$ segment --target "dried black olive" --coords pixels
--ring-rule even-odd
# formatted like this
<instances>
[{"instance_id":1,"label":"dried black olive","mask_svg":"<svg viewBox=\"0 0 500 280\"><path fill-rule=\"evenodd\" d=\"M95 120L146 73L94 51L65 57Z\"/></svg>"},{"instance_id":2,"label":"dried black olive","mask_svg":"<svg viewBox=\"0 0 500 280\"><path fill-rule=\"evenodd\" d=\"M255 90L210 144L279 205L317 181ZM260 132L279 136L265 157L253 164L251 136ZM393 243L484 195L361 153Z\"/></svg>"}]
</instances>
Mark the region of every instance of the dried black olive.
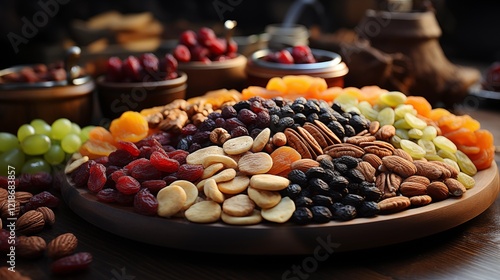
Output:
<instances>
[{"instance_id":1,"label":"dried black olive","mask_svg":"<svg viewBox=\"0 0 500 280\"><path fill-rule=\"evenodd\" d=\"M292 117L285 117L281 118L278 122L278 126L282 126L286 128L289 127L291 127L294 123L294 121Z\"/></svg>"},{"instance_id":2,"label":"dried black olive","mask_svg":"<svg viewBox=\"0 0 500 280\"><path fill-rule=\"evenodd\" d=\"M313 216L312 220L317 223L325 223L329 222L332 218L332 216L333 216L331 212L327 207L323 206L314 206L310 208L311 211Z\"/></svg>"},{"instance_id":3,"label":"dried black olive","mask_svg":"<svg viewBox=\"0 0 500 280\"><path fill-rule=\"evenodd\" d=\"M341 123L337 121L332 121L327 124L327 126L338 138L343 139L345 136L345 130Z\"/></svg>"},{"instance_id":4,"label":"dried black olive","mask_svg":"<svg viewBox=\"0 0 500 280\"><path fill-rule=\"evenodd\" d=\"M346 174L350 182L360 183L366 180L362 172L357 169L349 169Z\"/></svg>"},{"instance_id":5,"label":"dried black olive","mask_svg":"<svg viewBox=\"0 0 500 280\"><path fill-rule=\"evenodd\" d=\"M294 110L288 105L284 105L280 110L281 112L281 116L282 118L287 117L293 117L295 114Z\"/></svg>"},{"instance_id":6,"label":"dried black olive","mask_svg":"<svg viewBox=\"0 0 500 280\"><path fill-rule=\"evenodd\" d=\"M272 107L268 109L269 113L271 116L274 115L278 116L278 120L279 119L281 112L280 107L274 106L276 107Z\"/></svg>"},{"instance_id":7,"label":"dried black olive","mask_svg":"<svg viewBox=\"0 0 500 280\"><path fill-rule=\"evenodd\" d=\"M317 206L321 206L330 207L333 205L333 201L332 197L324 195L315 195L311 197L311 198L313 202L313 205Z\"/></svg>"},{"instance_id":8,"label":"dried black olive","mask_svg":"<svg viewBox=\"0 0 500 280\"><path fill-rule=\"evenodd\" d=\"M334 179L328 182L328 183L331 188L338 191L348 186L349 182L345 177L341 176L337 176L333 178Z\"/></svg>"},{"instance_id":9,"label":"dried black olive","mask_svg":"<svg viewBox=\"0 0 500 280\"><path fill-rule=\"evenodd\" d=\"M355 130L351 125L347 124L345 126L344 124L345 136L347 137L351 137L356 135L356 131Z\"/></svg>"},{"instance_id":10,"label":"dried black olive","mask_svg":"<svg viewBox=\"0 0 500 280\"><path fill-rule=\"evenodd\" d=\"M326 182L321 179L317 178L312 178L311 180L310 178L307 185L313 194L328 194L330 188Z\"/></svg>"},{"instance_id":11,"label":"dried black olive","mask_svg":"<svg viewBox=\"0 0 500 280\"><path fill-rule=\"evenodd\" d=\"M357 209L357 216L360 217L372 217L377 215L380 211L379 204L373 201L364 201Z\"/></svg>"},{"instance_id":12,"label":"dried black olive","mask_svg":"<svg viewBox=\"0 0 500 280\"><path fill-rule=\"evenodd\" d=\"M298 184L302 186L305 186L307 183L308 178L307 177L305 173L301 170L297 169L293 169L295 170L291 170L288 174L288 179L293 183Z\"/></svg>"},{"instance_id":13,"label":"dried black olive","mask_svg":"<svg viewBox=\"0 0 500 280\"><path fill-rule=\"evenodd\" d=\"M357 213L356 208L350 205L345 205L341 207L335 208L335 212L331 213L333 214L333 219L337 220L346 221L354 219L357 215Z\"/></svg>"},{"instance_id":14,"label":"dried black olive","mask_svg":"<svg viewBox=\"0 0 500 280\"><path fill-rule=\"evenodd\" d=\"M372 186L362 186L359 191L358 193L365 198L366 201L372 201L377 202L381 199L382 195L382 194L381 190L374 185Z\"/></svg>"},{"instance_id":15,"label":"dried black olive","mask_svg":"<svg viewBox=\"0 0 500 280\"><path fill-rule=\"evenodd\" d=\"M304 196L298 196L294 201L296 207L309 207L313 205L313 202L311 198Z\"/></svg>"},{"instance_id":16,"label":"dried black olive","mask_svg":"<svg viewBox=\"0 0 500 280\"><path fill-rule=\"evenodd\" d=\"M343 197L342 202L345 205L351 205L355 207L359 207L364 201L364 199L362 196L355 194L353 194L349 193Z\"/></svg>"},{"instance_id":17,"label":"dried black olive","mask_svg":"<svg viewBox=\"0 0 500 280\"><path fill-rule=\"evenodd\" d=\"M297 224L307 224L311 222L313 218L313 214L309 208L305 207L297 207L293 214L291 218L291 221Z\"/></svg>"},{"instance_id":18,"label":"dried black olive","mask_svg":"<svg viewBox=\"0 0 500 280\"><path fill-rule=\"evenodd\" d=\"M296 198L301 194L302 188L300 185L296 184L290 184L282 191L282 195L290 197L292 200Z\"/></svg>"},{"instance_id":19,"label":"dried black olive","mask_svg":"<svg viewBox=\"0 0 500 280\"><path fill-rule=\"evenodd\" d=\"M242 109L250 109L251 105L249 101L247 100L243 100L245 101L240 101L233 105L233 106L236 111L240 111Z\"/></svg>"}]
</instances>

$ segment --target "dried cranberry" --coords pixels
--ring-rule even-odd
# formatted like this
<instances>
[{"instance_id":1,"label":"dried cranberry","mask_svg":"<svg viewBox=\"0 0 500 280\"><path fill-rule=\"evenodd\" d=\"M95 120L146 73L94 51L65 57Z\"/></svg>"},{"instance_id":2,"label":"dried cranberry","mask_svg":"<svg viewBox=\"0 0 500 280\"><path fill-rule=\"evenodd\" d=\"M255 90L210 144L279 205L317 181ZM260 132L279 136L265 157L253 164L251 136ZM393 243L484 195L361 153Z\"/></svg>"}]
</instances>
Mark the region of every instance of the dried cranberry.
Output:
<instances>
[{"instance_id":1,"label":"dried cranberry","mask_svg":"<svg viewBox=\"0 0 500 280\"><path fill-rule=\"evenodd\" d=\"M124 169L129 171L138 166L143 165L149 162L149 160L145 158L139 158L137 159L132 161L126 165L125 164Z\"/></svg>"},{"instance_id":2,"label":"dried cranberry","mask_svg":"<svg viewBox=\"0 0 500 280\"><path fill-rule=\"evenodd\" d=\"M135 211L140 214L150 216L155 216L157 213L158 206L158 202L156 198L153 194L150 193L148 189L142 189L135 195L133 205Z\"/></svg>"},{"instance_id":3,"label":"dried cranberry","mask_svg":"<svg viewBox=\"0 0 500 280\"><path fill-rule=\"evenodd\" d=\"M122 62L120 58L116 57L111 57L107 60L106 69L106 80L110 82L119 82L123 79L122 68Z\"/></svg>"},{"instance_id":4,"label":"dried cranberry","mask_svg":"<svg viewBox=\"0 0 500 280\"><path fill-rule=\"evenodd\" d=\"M238 46L237 42L232 39L230 39L227 45L227 54L236 54L238 50Z\"/></svg>"},{"instance_id":5,"label":"dried cranberry","mask_svg":"<svg viewBox=\"0 0 500 280\"><path fill-rule=\"evenodd\" d=\"M293 58L295 63L312 63L316 62L311 50L308 46L304 45L299 45L301 46L296 46L292 48L291 54Z\"/></svg>"},{"instance_id":6,"label":"dried cranberry","mask_svg":"<svg viewBox=\"0 0 500 280\"><path fill-rule=\"evenodd\" d=\"M87 185L88 189L92 192L96 193L98 192L103 188L106 183L107 178L106 173L106 168L104 165L100 164L95 164L90 168L89 177Z\"/></svg>"},{"instance_id":7,"label":"dried cranberry","mask_svg":"<svg viewBox=\"0 0 500 280\"><path fill-rule=\"evenodd\" d=\"M164 65L162 70L167 74L176 73L178 66L178 61L172 54L168 53L167 53L164 58ZM170 78L168 75L167 76L167 78ZM176 77L171 77L171 78L175 78Z\"/></svg>"},{"instance_id":8,"label":"dried cranberry","mask_svg":"<svg viewBox=\"0 0 500 280\"><path fill-rule=\"evenodd\" d=\"M189 62L191 59L191 53L188 47L184 45L178 45L174 48L173 53L174 57L180 62Z\"/></svg>"},{"instance_id":9,"label":"dried cranberry","mask_svg":"<svg viewBox=\"0 0 500 280\"><path fill-rule=\"evenodd\" d=\"M136 166L135 165L132 169L128 170L128 172L131 176L140 181L148 180L157 179L161 178L161 171L154 167L150 161L148 161L143 164ZM162 154L160 153L158 152L158 154Z\"/></svg>"},{"instance_id":10,"label":"dried cranberry","mask_svg":"<svg viewBox=\"0 0 500 280\"><path fill-rule=\"evenodd\" d=\"M141 182L141 187L144 188L148 189L151 193L155 194L163 188L167 186L167 184L165 180L149 180ZM174 181L178 178L176 178L172 181Z\"/></svg>"},{"instance_id":11,"label":"dried cranberry","mask_svg":"<svg viewBox=\"0 0 500 280\"><path fill-rule=\"evenodd\" d=\"M39 207L46 206L44 207L54 208L58 206L60 202L60 199L49 192L48 191L44 191L42 192L37 194L31 197L29 201L25 204L25 211L33 210Z\"/></svg>"},{"instance_id":12,"label":"dried cranberry","mask_svg":"<svg viewBox=\"0 0 500 280\"><path fill-rule=\"evenodd\" d=\"M182 32L179 38L179 43L189 47L193 47L194 46L198 43L197 39L197 35L194 31L190 30L185 30L187 31Z\"/></svg>"},{"instance_id":13,"label":"dried cranberry","mask_svg":"<svg viewBox=\"0 0 500 280\"><path fill-rule=\"evenodd\" d=\"M191 60L196 61L203 61L205 57L206 59L209 53L209 50L205 47L198 45L191 49Z\"/></svg>"},{"instance_id":14,"label":"dried cranberry","mask_svg":"<svg viewBox=\"0 0 500 280\"><path fill-rule=\"evenodd\" d=\"M51 271L53 274L62 275L84 270L88 268L93 259L91 254L87 252L80 252L55 260L51 265Z\"/></svg>"},{"instance_id":15,"label":"dried cranberry","mask_svg":"<svg viewBox=\"0 0 500 280\"><path fill-rule=\"evenodd\" d=\"M122 176L117 180L116 185L115 184L117 190L121 193L128 195L137 193L140 189L141 186L139 182L134 178L130 176Z\"/></svg>"},{"instance_id":16,"label":"dried cranberry","mask_svg":"<svg viewBox=\"0 0 500 280\"><path fill-rule=\"evenodd\" d=\"M212 40L210 46L208 46L209 49L213 56L220 56L226 53L227 48L227 44L225 39L219 38Z\"/></svg>"},{"instance_id":17,"label":"dried cranberry","mask_svg":"<svg viewBox=\"0 0 500 280\"><path fill-rule=\"evenodd\" d=\"M117 149L109 154L108 158L109 160L109 164L122 167L126 165L133 160L134 160L135 157L131 155L128 151L121 149Z\"/></svg>"},{"instance_id":18,"label":"dried cranberry","mask_svg":"<svg viewBox=\"0 0 500 280\"><path fill-rule=\"evenodd\" d=\"M106 166L109 164L109 160L107 156L104 156L94 159L95 163L99 163L102 164Z\"/></svg>"},{"instance_id":19,"label":"dried cranberry","mask_svg":"<svg viewBox=\"0 0 500 280\"><path fill-rule=\"evenodd\" d=\"M140 56L140 62L143 69L145 73L152 75L156 75L157 74L154 74L158 72L159 64L159 59L152 53L145 53Z\"/></svg>"},{"instance_id":20,"label":"dried cranberry","mask_svg":"<svg viewBox=\"0 0 500 280\"><path fill-rule=\"evenodd\" d=\"M198 42L205 46L210 46L217 38L214 32L211 28L205 27L201 27L198 31L197 36L198 34Z\"/></svg>"},{"instance_id":21,"label":"dried cranberry","mask_svg":"<svg viewBox=\"0 0 500 280\"><path fill-rule=\"evenodd\" d=\"M97 163L93 160L89 160L81 165L73 171L70 175L72 181L75 187L79 188L83 188L86 187L89 175L89 172L92 165L96 164ZM20 176L22 177L24 174Z\"/></svg>"},{"instance_id":22,"label":"dried cranberry","mask_svg":"<svg viewBox=\"0 0 500 280\"><path fill-rule=\"evenodd\" d=\"M177 149L173 151L166 154L170 157L170 158L179 162L179 164L183 164L186 163L186 159L189 154L190 153L184 150Z\"/></svg>"},{"instance_id":23,"label":"dried cranberry","mask_svg":"<svg viewBox=\"0 0 500 280\"><path fill-rule=\"evenodd\" d=\"M128 175L127 170L123 169L119 169L119 170L114 171L110 176L113 181L116 182L117 182L120 177Z\"/></svg>"},{"instance_id":24,"label":"dried cranberry","mask_svg":"<svg viewBox=\"0 0 500 280\"><path fill-rule=\"evenodd\" d=\"M151 164L158 170L164 172L170 173L175 172L178 170L179 166L179 162L175 160L171 159L167 156L159 152L153 152L151 155L150 160Z\"/></svg>"},{"instance_id":25,"label":"dried cranberry","mask_svg":"<svg viewBox=\"0 0 500 280\"><path fill-rule=\"evenodd\" d=\"M188 164L184 164L180 166L176 174L177 178L181 180L186 180L192 182L194 182L201 178L203 174L204 169L202 165Z\"/></svg>"},{"instance_id":26,"label":"dried cranberry","mask_svg":"<svg viewBox=\"0 0 500 280\"><path fill-rule=\"evenodd\" d=\"M133 143L128 141L118 141L117 144L118 149L121 149L126 151L130 154L135 157L139 156L140 152L140 151L137 146Z\"/></svg>"},{"instance_id":27,"label":"dried cranberry","mask_svg":"<svg viewBox=\"0 0 500 280\"><path fill-rule=\"evenodd\" d=\"M123 68L125 78L132 82L139 82L141 79L141 67L142 69L140 62L137 58L133 56L128 56L123 62L122 70Z\"/></svg>"},{"instance_id":28,"label":"dried cranberry","mask_svg":"<svg viewBox=\"0 0 500 280\"><path fill-rule=\"evenodd\" d=\"M100 190L96 195L97 199L97 200L103 202L108 203L112 203L116 202L116 199L118 192L116 189L108 188Z\"/></svg>"}]
</instances>

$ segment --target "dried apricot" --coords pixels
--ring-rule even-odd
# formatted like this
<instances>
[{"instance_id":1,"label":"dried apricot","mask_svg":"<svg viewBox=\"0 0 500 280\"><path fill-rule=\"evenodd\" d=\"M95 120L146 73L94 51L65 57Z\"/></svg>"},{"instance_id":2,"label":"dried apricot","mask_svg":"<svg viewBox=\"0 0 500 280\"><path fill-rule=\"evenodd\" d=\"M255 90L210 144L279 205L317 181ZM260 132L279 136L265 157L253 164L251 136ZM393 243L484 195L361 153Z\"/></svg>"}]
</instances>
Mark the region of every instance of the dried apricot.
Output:
<instances>
[{"instance_id":1,"label":"dried apricot","mask_svg":"<svg viewBox=\"0 0 500 280\"><path fill-rule=\"evenodd\" d=\"M488 148L482 149L479 153L471 155L469 155L469 157L474 164L478 170L482 170L486 169L490 167L494 159L495 155L495 146L491 146Z\"/></svg>"},{"instance_id":2,"label":"dried apricot","mask_svg":"<svg viewBox=\"0 0 500 280\"><path fill-rule=\"evenodd\" d=\"M312 77L303 75L287 75L282 78L282 79L286 86L287 90L286 94L299 95L305 95L310 86Z\"/></svg>"},{"instance_id":3,"label":"dried apricot","mask_svg":"<svg viewBox=\"0 0 500 280\"><path fill-rule=\"evenodd\" d=\"M449 115L451 115L451 112L443 108L434 108L429 112L429 116L428 117L432 120L436 122L443 117Z\"/></svg>"},{"instance_id":4,"label":"dried apricot","mask_svg":"<svg viewBox=\"0 0 500 280\"><path fill-rule=\"evenodd\" d=\"M405 104L409 104L413 106L417 111L418 114L423 116L425 117L429 117L431 112L432 108L431 104L427 101L427 99L421 96L408 96L405 102Z\"/></svg>"},{"instance_id":5,"label":"dried apricot","mask_svg":"<svg viewBox=\"0 0 500 280\"><path fill-rule=\"evenodd\" d=\"M327 101L327 102L331 102L341 94L343 89L340 87L332 87L328 88L319 94L318 99L321 99Z\"/></svg>"},{"instance_id":6,"label":"dried apricot","mask_svg":"<svg viewBox=\"0 0 500 280\"><path fill-rule=\"evenodd\" d=\"M382 90L379 86L373 85L371 86L364 86L359 90L361 90L363 99L359 101L365 101L369 102L372 106L378 103L379 98L382 93L387 92L387 90L383 89Z\"/></svg>"},{"instance_id":7,"label":"dried apricot","mask_svg":"<svg viewBox=\"0 0 500 280\"><path fill-rule=\"evenodd\" d=\"M112 144L116 143L115 142L115 140L111 133L105 128L100 126L96 126L96 127L92 129L89 133L89 139L106 142Z\"/></svg>"},{"instance_id":8,"label":"dried apricot","mask_svg":"<svg viewBox=\"0 0 500 280\"><path fill-rule=\"evenodd\" d=\"M303 157L294 149L288 146L282 146L273 151L270 155L273 160L273 164L271 169L266 173L276 175L288 171L286 170L291 170L291 164L296 161Z\"/></svg>"},{"instance_id":9,"label":"dried apricot","mask_svg":"<svg viewBox=\"0 0 500 280\"><path fill-rule=\"evenodd\" d=\"M494 138L491 132L487 130L483 129L479 129L474 132L477 138L477 146L482 149L487 149L493 146L494 146Z\"/></svg>"},{"instance_id":10,"label":"dried apricot","mask_svg":"<svg viewBox=\"0 0 500 280\"><path fill-rule=\"evenodd\" d=\"M284 93L286 92L287 88L287 86L285 82L279 77L274 77L270 79L267 84L266 87L267 90L278 91Z\"/></svg>"},{"instance_id":11,"label":"dried apricot","mask_svg":"<svg viewBox=\"0 0 500 280\"><path fill-rule=\"evenodd\" d=\"M469 146L465 145L457 145L458 150L462 151L464 153L469 156L476 154L477 154L482 150L478 147L473 145Z\"/></svg>"},{"instance_id":12,"label":"dried apricot","mask_svg":"<svg viewBox=\"0 0 500 280\"><path fill-rule=\"evenodd\" d=\"M473 145L477 142L477 138L475 133L472 131L466 128L461 128L443 134L443 135L456 144L463 145L469 145L469 146Z\"/></svg>"},{"instance_id":13,"label":"dried apricot","mask_svg":"<svg viewBox=\"0 0 500 280\"><path fill-rule=\"evenodd\" d=\"M131 111L125 111L119 118L112 120L110 127L110 131L116 141L122 141L137 142L145 138L148 134L149 129L147 121L144 116L137 112Z\"/></svg>"},{"instance_id":14,"label":"dried apricot","mask_svg":"<svg viewBox=\"0 0 500 280\"><path fill-rule=\"evenodd\" d=\"M98 158L103 156L107 156L112 152L116 150L115 146L107 142L98 140L90 139L83 143L82 145L79 150L79 151L82 155L83 156L87 156L91 159L93 159Z\"/></svg>"},{"instance_id":15,"label":"dried apricot","mask_svg":"<svg viewBox=\"0 0 500 280\"><path fill-rule=\"evenodd\" d=\"M476 131L476 130L480 129L480 125L479 121L478 121L474 119L469 115L464 115L460 117L464 118L462 119L464 120L463 127L468 129L472 131Z\"/></svg>"}]
</instances>

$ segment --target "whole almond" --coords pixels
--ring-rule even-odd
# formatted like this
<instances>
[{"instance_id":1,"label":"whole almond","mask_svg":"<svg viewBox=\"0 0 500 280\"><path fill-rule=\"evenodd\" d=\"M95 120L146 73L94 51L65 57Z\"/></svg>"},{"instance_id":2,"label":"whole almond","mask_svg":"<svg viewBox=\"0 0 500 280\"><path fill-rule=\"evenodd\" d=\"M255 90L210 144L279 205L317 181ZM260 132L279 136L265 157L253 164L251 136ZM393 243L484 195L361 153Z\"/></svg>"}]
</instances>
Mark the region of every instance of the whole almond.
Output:
<instances>
[{"instance_id":1,"label":"whole almond","mask_svg":"<svg viewBox=\"0 0 500 280\"><path fill-rule=\"evenodd\" d=\"M44 227L45 223L44 219L43 214L34 210L30 210L26 212L16 221L17 234L22 234L29 235L41 232Z\"/></svg>"},{"instance_id":2,"label":"whole almond","mask_svg":"<svg viewBox=\"0 0 500 280\"><path fill-rule=\"evenodd\" d=\"M404 178L406 178L413 175L417 172L417 168L414 163L403 158L398 156L387 156L383 158L382 159L383 165L389 170L399 175Z\"/></svg>"},{"instance_id":3,"label":"whole almond","mask_svg":"<svg viewBox=\"0 0 500 280\"><path fill-rule=\"evenodd\" d=\"M435 165L430 162L422 160L416 160L413 162L416 167L417 170L415 174L418 175L429 178L431 180L435 180L439 179L443 175L442 170L439 166Z\"/></svg>"},{"instance_id":4,"label":"whole almond","mask_svg":"<svg viewBox=\"0 0 500 280\"><path fill-rule=\"evenodd\" d=\"M21 191L17 191L19 192L15 192L15 198L17 202L18 200L20 204L24 204L28 202L33 195L34 194L30 194L32 193Z\"/></svg>"},{"instance_id":5,"label":"whole almond","mask_svg":"<svg viewBox=\"0 0 500 280\"><path fill-rule=\"evenodd\" d=\"M378 169L381 164L382 166L382 161L380 157L374 154L368 153L361 158L365 161L369 163L376 169Z\"/></svg>"},{"instance_id":6,"label":"whole almond","mask_svg":"<svg viewBox=\"0 0 500 280\"><path fill-rule=\"evenodd\" d=\"M58 236L48 243L47 248L47 255L49 258L56 259L72 254L76 250L78 243L76 236L71 233L66 233Z\"/></svg>"},{"instance_id":7,"label":"whole almond","mask_svg":"<svg viewBox=\"0 0 500 280\"><path fill-rule=\"evenodd\" d=\"M44 239L38 236L20 236L16 243L16 251L18 255L24 258L32 259L37 258L42 256L45 250L47 245Z\"/></svg>"},{"instance_id":8,"label":"whole almond","mask_svg":"<svg viewBox=\"0 0 500 280\"><path fill-rule=\"evenodd\" d=\"M449 171L449 175L447 174L446 173L447 178L457 178L458 174L459 174L459 170L458 170L454 167L444 162L438 161L433 161L432 163L442 167L445 170ZM443 172L443 178L445 174L444 173L446 172Z\"/></svg>"},{"instance_id":9,"label":"whole almond","mask_svg":"<svg viewBox=\"0 0 500 280\"><path fill-rule=\"evenodd\" d=\"M466 189L464 185L459 181L455 179L451 178L447 178L444 182L445 184L448 188L450 194L457 197L462 196L466 191Z\"/></svg>"},{"instance_id":10,"label":"whole almond","mask_svg":"<svg viewBox=\"0 0 500 280\"><path fill-rule=\"evenodd\" d=\"M448 198L449 194L449 190L447 186L442 182L438 181L435 181L430 183L427 187L427 194L432 197L433 200L436 201L444 200L444 199Z\"/></svg>"},{"instance_id":11,"label":"whole almond","mask_svg":"<svg viewBox=\"0 0 500 280\"><path fill-rule=\"evenodd\" d=\"M298 169L304 172L305 172L311 168L320 166L319 162L315 160L311 159L300 159L298 160L293 162L290 167L292 168L290 169Z\"/></svg>"},{"instance_id":12,"label":"whole almond","mask_svg":"<svg viewBox=\"0 0 500 280\"><path fill-rule=\"evenodd\" d=\"M35 211L42 213L44 218L45 224L51 226L55 224L55 215L52 209L44 206L42 207L38 207Z\"/></svg>"},{"instance_id":13,"label":"whole almond","mask_svg":"<svg viewBox=\"0 0 500 280\"><path fill-rule=\"evenodd\" d=\"M278 132L272 136L272 144L276 147L280 147L286 145L287 141L287 139L286 135L282 132Z\"/></svg>"},{"instance_id":14,"label":"whole almond","mask_svg":"<svg viewBox=\"0 0 500 280\"><path fill-rule=\"evenodd\" d=\"M427 192L427 185L422 184L414 182L403 182L400 187L399 189L401 193L405 196L410 197L422 195L425 195Z\"/></svg>"},{"instance_id":15,"label":"whole almond","mask_svg":"<svg viewBox=\"0 0 500 280\"><path fill-rule=\"evenodd\" d=\"M3 266L1 267L0 268L0 279L17 280L31 280L31 278L24 276L18 271L17 270L11 271L8 266Z\"/></svg>"},{"instance_id":16,"label":"whole almond","mask_svg":"<svg viewBox=\"0 0 500 280\"><path fill-rule=\"evenodd\" d=\"M414 175L405 179L404 182L413 182L422 184L426 186L429 184L430 184L431 181L426 177L418 175Z\"/></svg>"},{"instance_id":17,"label":"whole almond","mask_svg":"<svg viewBox=\"0 0 500 280\"><path fill-rule=\"evenodd\" d=\"M4 201L4 202L0 211L1 213L1 218L5 219L14 217L18 217L18 216L20 212L20 205L21 205L19 201L15 201L15 203L9 203L8 201Z\"/></svg>"},{"instance_id":18,"label":"whole almond","mask_svg":"<svg viewBox=\"0 0 500 280\"><path fill-rule=\"evenodd\" d=\"M400 148L394 150L394 155L395 155L399 156L409 161L413 162L413 159L409 153L404 150Z\"/></svg>"},{"instance_id":19,"label":"whole almond","mask_svg":"<svg viewBox=\"0 0 500 280\"><path fill-rule=\"evenodd\" d=\"M392 137L396 134L396 130L394 126L392 125L385 125L381 127L380 127L378 131L374 135L378 140L389 141L391 137Z\"/></svg>"},{"instance_id":20,"label":"whole almond","mask_svg":"<svg viewBox=\"0 0 500 280\"><path fill-rule=\"evenodd\" d=\"M377 203L380 209L381 214L385 214L399 212L407 208L411 205L410 199L408 197L402 196L396 196L388 198L387 198Z\"/></svg>"}]
</instances>

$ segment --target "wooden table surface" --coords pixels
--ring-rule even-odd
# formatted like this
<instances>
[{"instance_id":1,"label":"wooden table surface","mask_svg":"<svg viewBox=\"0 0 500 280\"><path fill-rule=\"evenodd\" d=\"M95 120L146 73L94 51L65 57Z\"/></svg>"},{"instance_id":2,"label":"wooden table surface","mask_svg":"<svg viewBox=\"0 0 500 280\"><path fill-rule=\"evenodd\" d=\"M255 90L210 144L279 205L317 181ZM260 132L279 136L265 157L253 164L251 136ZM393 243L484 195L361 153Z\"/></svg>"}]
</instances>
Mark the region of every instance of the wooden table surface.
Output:
<instances>
[{"instance_id":1,"label":"wooden table surface","mask_svg":"<svg viewBox=\"0 0 500 280\"><path fill-rule=\"evenodd\" d=\"M314 260L314 255L284 256L263 256L227 255L193 252L158 247L116 236L88 223L73 212L63 203L56 210L57 221L53 228L46 230L40 234L47 241L62 233L73 232L79 239L78 252L87 251L93 254L94 260L89 270L66 278L57 278L50 275L49 268L50 261L45 257L35 261L18 261L17 269L33 279L117 280L150 279L334 279L498 279L500 272L500 195L491 207L477 217L455 228L424 238L408 242L375 249L341 253L333 252L320 260ZM482 127L494 132L497 147L500 136L500 101L488 102L472 97L473 102L459 108L459 112L467 113L481 122ZM497 152L495 160L500 167L500 157Z\"/></svg>"}]
</instances>

